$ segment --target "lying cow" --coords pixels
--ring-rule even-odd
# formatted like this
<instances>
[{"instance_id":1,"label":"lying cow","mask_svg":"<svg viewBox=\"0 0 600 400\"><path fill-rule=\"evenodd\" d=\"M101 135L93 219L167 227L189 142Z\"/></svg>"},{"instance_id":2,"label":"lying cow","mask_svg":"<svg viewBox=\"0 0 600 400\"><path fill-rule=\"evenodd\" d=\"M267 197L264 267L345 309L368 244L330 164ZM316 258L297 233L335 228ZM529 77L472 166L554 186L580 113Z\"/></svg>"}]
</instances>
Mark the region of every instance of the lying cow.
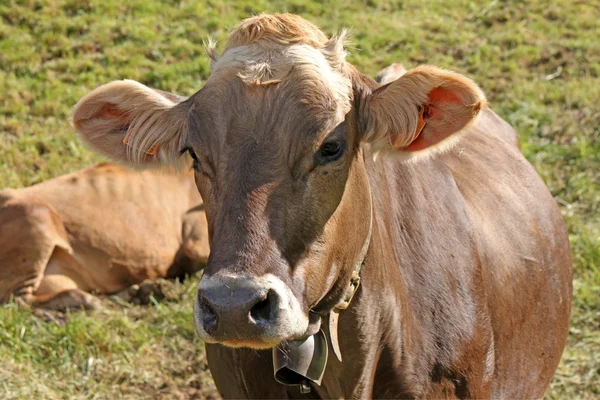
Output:
<instances>
[{"instance_id":1,"label":"lying cow","mask_svg":"<svg viewBox=\"0 0 600 400\"><path fill-rule=\"evenodd\" d=\"M346 61L342 37L328 39L319 29L297 15L262 15L245 20L232 34L222 57L212 53L212 74L204 87L187 100L175 100L134 81L114 81L87 94L74 108L72 122L82 137L95 149L119 161L141 165L176 164L188 152L194 160L195 180L205 204L212 250L195 298L195 326L206 345L209 367L223 397L432 398L542 398L558 363L567 338L572 290L572 264L567 231L555 201L536 172L507 137L508 125L490 122L484 94L472 81L461 75L430 66L416 67L382 88Z\"/></svg>"},{"instance_id":2,"label":"lying cow","mask_svg":"<svg viewBox=\"0 0 600 400\"><path fill-rule=\"evenodd\" d=\"M135 172L112 164L103 164L56 178L27 188L0 191L0 301L6 301L11 295L44 308L95 307L99 300L87 292L114 293L148 278L179 276L197 271L207 259L209 251L204 210L191 173L170 173L158 171Z\"/></svg>"}]
</instances>

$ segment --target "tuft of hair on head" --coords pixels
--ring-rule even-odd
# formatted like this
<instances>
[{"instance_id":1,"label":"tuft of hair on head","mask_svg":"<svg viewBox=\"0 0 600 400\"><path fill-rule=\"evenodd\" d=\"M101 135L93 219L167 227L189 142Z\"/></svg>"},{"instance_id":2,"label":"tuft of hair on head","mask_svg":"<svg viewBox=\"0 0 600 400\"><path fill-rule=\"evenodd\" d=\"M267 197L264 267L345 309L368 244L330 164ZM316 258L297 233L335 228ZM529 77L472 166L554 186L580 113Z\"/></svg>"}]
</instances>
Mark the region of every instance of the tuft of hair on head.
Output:
<instances>
[{"instance_id":1,"label":"tuft of hair on head","mask_svg":"<svg viewBox=\"0 0 600 400\"><path fill-rule=\"evenodd\" d=\"M332 69L336 71L342 71L345 64L348 53L345 49L347 44L348 30L343 28L342 31L338 34L329 39L326 45L322 50Z\"/></svg>"},{"instance_id":2,"label":"tuft of hair on head","mask_svg":"<svg viewBox=\"0 0 600 400\"><path fill-rule=\"evenodd\" d=\"M226 49L247 45L260 41L272 41L279 44L288 45L301 43L310 45L316 48L322 48L326 46L328 42L328 37L315 25L301 17L296 15L287 13L279 14L280 13L273 14L261 13L260 15L248 18L242 21L231 34Z\"/></svg>"},{"instance_id":3,"label":"tuft of hair on head","mask_svg":"<svg viewBox=\"0 0 600 400\"><path fill-rule=\"evenodd\" d=\"M222 56L217 56L214 50L209 50L212 55L211 72L216 73L222 70L237 70L237 75L246 83L250 85L266 85L280 82L291 70L294 65L302 62L317 63L316 49L334 71L341 71L345 63L346 53L344 49L346 30L342 31L339 35L329 38L315 25L296 15L288 14L261 14L242 21L239 25L230 35L230 39Z\"/></svg>"},{"instance_id":4,"label":"tuft of hair on head","mask_svg":"<svg viewBox=\"0 0 600 400\"><path fill-rule=\"evenodd\" d=\"M208 36L204 42L203 41L203 45L206 51L206 55L210 58L211 62L211 66L212 66L212 62L216 62L218 59L218 55L216 51L217 42L211 37L213 36Z\"/></svg>"}]
</instances>

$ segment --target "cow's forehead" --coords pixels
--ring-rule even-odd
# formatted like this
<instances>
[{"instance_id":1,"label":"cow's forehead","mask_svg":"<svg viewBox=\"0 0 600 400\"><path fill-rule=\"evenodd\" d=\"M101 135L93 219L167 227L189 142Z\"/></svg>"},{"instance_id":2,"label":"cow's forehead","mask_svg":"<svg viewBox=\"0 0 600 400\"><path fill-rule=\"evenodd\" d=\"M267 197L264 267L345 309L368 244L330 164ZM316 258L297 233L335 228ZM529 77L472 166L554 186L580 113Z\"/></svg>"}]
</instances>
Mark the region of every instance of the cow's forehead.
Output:
<instances>
[{"instance_id":1,"label":"cow's forehead","mask_svg":"<svg viewBox=\"0 0 600 400\"><path fill-rule=\"evenodd\" d=\"M219 136L229 145L236 145L236 140L231 141L232 136L251 135L258 139L264 138L288 141L288 134L297 138L301 131L303 139L308 139L308 134L320 136L326 134L342 121L350 109L352 96L352 84L341 68L332 65L323 51L306 44L264 46L260 44L250 44L229 49L213 63L211 76L203 89L197 95L197 110L202 110L202 114L192 116L208 122L201 131L209 131Z\"/></svg>"},{"instance_id":2,"label":"cow's forehead","mask_svg":"<svg viewBox=\"0 0 600 400\"><path fill-rule=\"evenodd\" d=\"M278 152L284 158L294 159L310 149L320 144L345 118L349 103L340 105L325 84L311 80L285 80L277 84L262 86L246 85L236 74L223 76L218 80L207 83L204 93L199 93L192 111L189 115L189 145L207 149L230 152L247 151L249 143L257 144L260 149L272 149L273 145L280 146ZM255 155L259 158L262 151L254 150Z\"/></svg>"},{"instance_id":3,"label":"cow's forehead","mask_svg":"<svg viewBox=\"0 0 600 400\"><path fill-rule=\"evenodd\" d=\"M298 84L284 85L291 90L297 90L292 95L300 93L309 83L310 88L318 87L324 96L332 98L343 115L349 111L352 94L352 85L350 80L343 72L343 67L345 54L341 45L336 42L330 46L320 49L304 43L287 45L270 42L259 42L227 49L222 56L214 59L211 65L212 74L208 81L220 80L225 76L229 79L235 77L250 86L260 86L277 85L283 82L293 80Z\"/></svg>"}]
</instances>

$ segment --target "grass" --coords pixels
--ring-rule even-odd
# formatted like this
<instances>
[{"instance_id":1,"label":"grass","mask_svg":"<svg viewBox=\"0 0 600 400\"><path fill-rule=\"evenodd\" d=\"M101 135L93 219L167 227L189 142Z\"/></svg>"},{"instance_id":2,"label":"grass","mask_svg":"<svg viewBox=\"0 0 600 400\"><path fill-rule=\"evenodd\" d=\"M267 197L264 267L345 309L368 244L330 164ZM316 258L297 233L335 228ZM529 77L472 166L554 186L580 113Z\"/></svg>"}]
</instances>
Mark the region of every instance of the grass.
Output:
<instances>
[{"instance_id":1,"label":"grass","mask_svg":"<svg viewBox=\"0 0 600 400\"><path fill-rule=\"evenodd\" d=\"M66 314L43 312L31 312L21 309L13 302L2 309L0 328L0 359L4 368L0 372L0 393L2 398L44 399L61 398L151 398L155 399L192 398L214 398L216 394L203 354L203 347L190 321L189 307L194 291L193 285L172 284L177 301L159 304L151 308L137 307L104 299L103 309L92 314L81 312Z\"/></svg>"},{"instance_id":2,"label":"grass","mask_svg":"<svg viewBox=\"0 0 600 400\"><path fill-rule=\"evenodd\" d=\"M204 54L203 42L210 33L223 44L227 31L246 16L264 11L289 11L305 16L331 34L346 26L353 29L349 60L370 76L391 62L403 62L408 68L425 62L457 70L476 80L487 94L493 108L519 131L524 154L536 168L559 203L569 227L575 268L573 314L569 343L547 398L594 398L600 396L600 107L600 7L593 2L580 0L475 2L470 0L446 1L387 0L291 1L240 0L232 3L221 0L198 1L156 0L60 0L18 1L4 0L0 9L0 187L23 187L101 161L81 144L67 122L72 105L89 90L113 79L130 78L159 89L190 95L201 87L209 72L208 59ZM205 368L202 346L194 335L191 320L191 297L197 278L179 286L180 300L149 307L116 305L107 298L104 311L57 316L39 315L10 304L0 307L0 398L197 398L214 395Z\"/></svg>"}]
</instances>

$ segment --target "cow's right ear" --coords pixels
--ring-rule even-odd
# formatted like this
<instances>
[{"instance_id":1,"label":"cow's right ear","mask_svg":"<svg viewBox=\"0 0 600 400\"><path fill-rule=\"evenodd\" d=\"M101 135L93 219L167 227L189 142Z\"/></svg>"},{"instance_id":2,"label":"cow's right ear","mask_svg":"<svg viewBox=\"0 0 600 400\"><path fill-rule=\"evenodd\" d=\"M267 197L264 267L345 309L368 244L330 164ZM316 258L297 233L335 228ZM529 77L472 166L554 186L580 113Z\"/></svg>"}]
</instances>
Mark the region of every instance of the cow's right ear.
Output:
<instances>
[{"instance_id":1,"label":"cow's right ear","mask_svg":"<svg viewBox=\"0 0 600 400\"><path fill-rule=\"evenodd\" d=\"M181 102L184 98L154 90L133 80L122 80L109 83L97 88L82 98L75 106L72 113L71 123L85 142L93 149L103 155L118 162L132 165L173 164L179 157L179 152L185 140L184 128L187 112L187 104Z\"/></svg>"},{"instance_id":2,"label":"cow's right ear","mask_svg":"<svg viewBox=\"0 0 600 400\"><path fill-rule=\"evenodd\" d=\"M401 159L416 159L436 154L452 147L459 137L469 125L473 124L486 104L485 96L479 87L469 79L457 73L431 66L420 66L409 71L387 85L374 90L366 99L359 116L365 129L365 139L372 144L373 155L382 152Z\"/></svg>"}]
</instances>

